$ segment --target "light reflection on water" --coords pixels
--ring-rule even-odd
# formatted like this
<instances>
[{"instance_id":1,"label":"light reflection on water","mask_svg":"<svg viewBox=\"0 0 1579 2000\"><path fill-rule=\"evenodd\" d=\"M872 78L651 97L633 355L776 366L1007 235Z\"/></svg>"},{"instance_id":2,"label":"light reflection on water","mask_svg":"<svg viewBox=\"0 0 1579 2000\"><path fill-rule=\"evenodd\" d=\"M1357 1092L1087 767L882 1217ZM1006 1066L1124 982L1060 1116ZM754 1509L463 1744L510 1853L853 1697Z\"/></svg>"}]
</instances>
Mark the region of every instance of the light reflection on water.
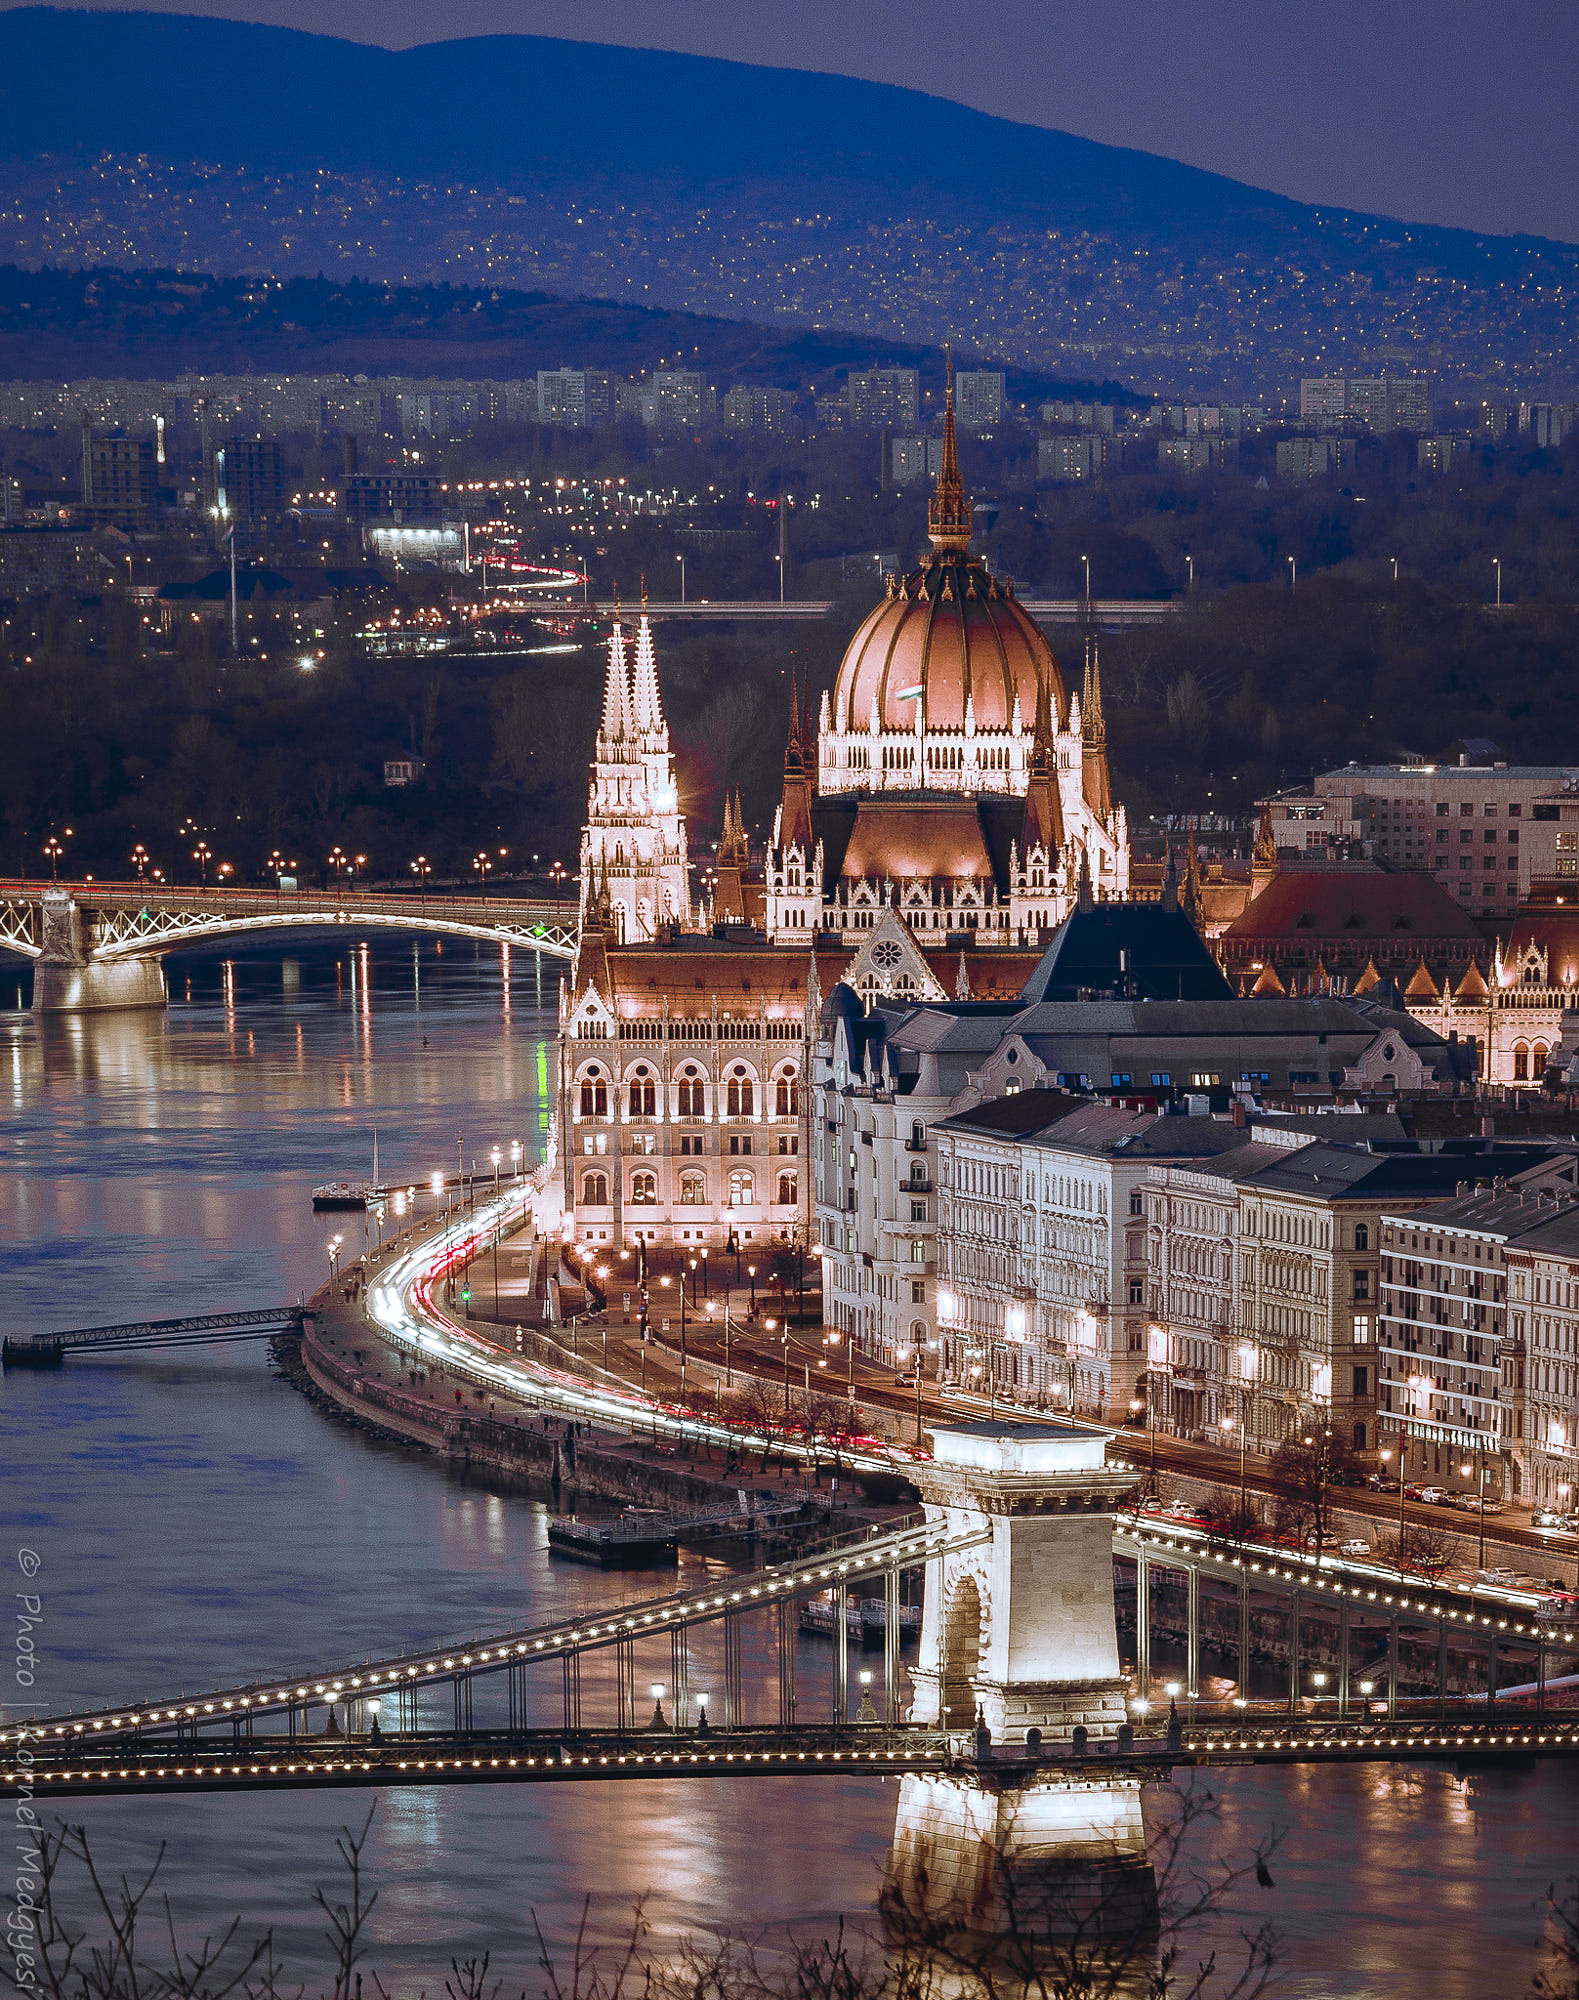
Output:
<instances>
[{"instance_id":1,"label":"light reflection on water","mask_svg":"<svg viewBox=\"0 0 1579 2000\"><path fill-rule=\"evenodd\" d=\"M327 1230L306 1199L313 1180L368 1170L374 1125L387 1171L421 1183L436 1165L520 1137L533 1157L542 1146L557 973L516 952L505 997L498 951L375 939L182 961L169 1014L49 1023L0 1013L0 1052L10 1115L0 1126L0 1256L5 1327L25 1331L292 1297L319 1282ZM258 1347L70 1361L62 1375L6 1377L1 1468L8 1522L44 1559L46 1701L118 1697L535 1614L588 1610L651 1585L549 1564L541 1506L455 1483L438 1467L335 1426L270 1376ZM369 1855L380 1891L373 1962L404 1992L436 1991L451 1953L485 1945L518 1981L531 1977L530 1911L564 1939L590 1890L602 1935L614 1934L638 1895L662 1929L826 1923L871 1913L896 1795L881 1781L761 1781L688 1787L648 1783L391 1793L380 1804ZM1287 1933L1280 1990L1309 1999L1470 2000L1525 1991L1541 1926L1538 1899L1579 1853L1579 1772L1553 1765L1468 1778L1437 1770L1234 1770L1214 1778L1222 1819L1202 1848L1242 1854L1274 1826L1286 1830L1271 1892L1247 1888L1222 1931L1272 1917ZM298 1795L73 1803L109 1860L130 1862L168 1840L172 1889L195 1921L240 1911L250 1931L274 1921L303 1977L322 1926L305 1907L311 1883L332 1880L332 1832L364 1809L357 1798ZM802 1671L808 1701L827 1656L809 1641Z\"/></svg>"}]
</instances>

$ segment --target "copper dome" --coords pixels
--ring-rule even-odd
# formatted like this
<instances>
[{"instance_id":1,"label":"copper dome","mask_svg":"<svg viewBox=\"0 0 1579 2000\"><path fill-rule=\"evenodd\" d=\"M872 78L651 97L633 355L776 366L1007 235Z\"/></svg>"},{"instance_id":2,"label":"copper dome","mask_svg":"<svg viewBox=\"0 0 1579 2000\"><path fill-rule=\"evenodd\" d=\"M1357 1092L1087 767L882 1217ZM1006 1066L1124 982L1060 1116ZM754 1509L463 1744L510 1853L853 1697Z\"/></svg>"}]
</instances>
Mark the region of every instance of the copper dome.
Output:
<instances>
[{"instance_id":1,"label":"copper dome","mask_svg":"<svg viewBox=\"0 0 1579 2000\"><path fill-rule=\"evenodd\" d=\"M1046 688L1050 712L1060 727L1068 718L1064 681L1045 635L1012 595L963 550L949 548L935 552L925 567L904 579L867 617L847 648L835 688L835 712L845 714L853 731L868 727L874 696L883 730L913 730L919 697L927 730L963 730L967 697L971 698L976 729L996 732L1010 727L1017 694L1023 729L1033 729L1038 707L1038 679Z\"/></svg>"}]
</instances>

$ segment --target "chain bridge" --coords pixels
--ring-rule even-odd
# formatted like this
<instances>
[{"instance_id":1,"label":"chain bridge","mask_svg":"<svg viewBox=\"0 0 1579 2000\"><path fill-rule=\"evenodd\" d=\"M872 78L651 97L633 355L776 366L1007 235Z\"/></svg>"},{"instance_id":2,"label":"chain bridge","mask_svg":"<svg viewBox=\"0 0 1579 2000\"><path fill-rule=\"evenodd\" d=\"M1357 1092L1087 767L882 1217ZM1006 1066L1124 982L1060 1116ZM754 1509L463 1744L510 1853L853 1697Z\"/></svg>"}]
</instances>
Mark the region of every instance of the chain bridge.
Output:
<instances>
[{"instance_id":1,"label":"chain bridge","mask_svg":"<svg viewBox=\"0 0 1579 2000\"><path fill-rule=\"evenodd\" d=\"M459 936L569 959L574 954L578 932L574 884L567 899L377 891L347 881L323 890L262 889L222 885L198 888L146 883L28 883L0 883L0 947L35 961L34 1010L41 1012L77 1012L117 1007L162 1006L166 998L160 959L169 951L215 939L334 926Z\"/></svg>"}]
</instances>

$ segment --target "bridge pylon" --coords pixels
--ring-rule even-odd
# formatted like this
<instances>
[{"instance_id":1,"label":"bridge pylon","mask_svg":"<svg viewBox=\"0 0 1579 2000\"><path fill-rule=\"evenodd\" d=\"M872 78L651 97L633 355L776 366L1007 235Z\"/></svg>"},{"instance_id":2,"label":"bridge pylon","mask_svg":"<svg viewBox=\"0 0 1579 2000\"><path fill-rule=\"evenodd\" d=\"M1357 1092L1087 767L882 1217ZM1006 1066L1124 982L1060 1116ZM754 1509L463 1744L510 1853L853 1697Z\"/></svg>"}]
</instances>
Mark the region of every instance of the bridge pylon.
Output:
<instances>
[{"instance_id":1,"label":"bridge pylon","mask_svg":"<svg viewBox=\"0 0 1579 2000\"><path fill-rule=\"evenodd\" d=\"M950 1937L966 1956L976 1949L1033 1966L1046 1949L1152 1935L1156 1926L1156 1892L1142 1812L1141 1789L1168 1769L1114 1758L1129 1688L1119 1669L1113 1587L1112 1510L1134 1484L1133 1474L1105 1466L1105 1435L1059 1423L959 1422L933 1431L933 1460L915 1473L928 1517L965 1536L988 1527L969 1547L945 1547L929 1563L911 1722L945 1726L966 1754L949 1772L902 1777L883 1894L884 1919L895 1943ZM1091 1748L1089 1761L1042 1762L1043 1742Z\"/></svg>"},{"instance_id":2,"label":"bridge pylon","mask_svg":"<svg viewBox=\"0 0 1579 2000\"><path fill-rule=\"evenodd\" d=\"M1105 1434L1054 1422L960 1422L933 1431L933 1461L916 1472L927 1516L962 1534L989 1527L990 1539L929 1561L911 1720L965 1732L984 1722L993 1743L1024 1744L1033 1727L1044 1740L1069 1741L1079 1726L1093 1739L1117 1735L1129 1686L1119 1669L1112 1571L1113 1509L1134 1486L1133 1474L1105 1466Z\"/></svg>"},{"instance_id":3,"label":"bridge pylon","mask_svg":"<svg viewBox=\"0 0 1579 2000\"><path fill-rule=\"evenodd\" d=\"M161 960L157 954L130 954L107 958L94 956L82 908L68 889L49 889L42 894L40 918L40 952L35 962L33 1008L36 1013L77 1012L135 1008L164 1008L167 998Z\"/></svg>"}]
</instances>

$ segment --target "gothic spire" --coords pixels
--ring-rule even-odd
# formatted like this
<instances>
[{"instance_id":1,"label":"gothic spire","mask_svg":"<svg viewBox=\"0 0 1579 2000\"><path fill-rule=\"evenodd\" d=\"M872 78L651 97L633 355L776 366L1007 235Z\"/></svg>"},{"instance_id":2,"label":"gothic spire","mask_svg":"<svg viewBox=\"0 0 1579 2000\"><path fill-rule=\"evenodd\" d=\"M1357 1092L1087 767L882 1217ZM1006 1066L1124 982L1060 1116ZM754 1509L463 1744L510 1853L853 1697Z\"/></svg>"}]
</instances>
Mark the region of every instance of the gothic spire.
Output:
<instances>
[{"instance_id":1,"label":"gothic spire","mask_svg":"<svg viewBox=\"0 0 1579 2000\"><path fill-rule=\"evenodd\" d=\"M1043 850L1051 867L1065 844L1058 770L1056 739L1046 679L1038 672L1034 731L1029 765L1022 847L1027 858L1036 846Z\"/></svg>"},{"instance_id":2,"label":"gothic spire","mask_svg":"<svg viewBox=\"0 0 1579 2000\"><path fill-rule=\"evenodd\" d=\"M1204 907L1202 871L1194 826L1189 829L1186 851L1185 868L1179 894L1180 907L1198 931L1204 928Z\"/></svg>"},{"instance_id":3,"label":"gothic spire","mask_svg":"<svg viewBox=\"0 0 1579 2000\"><path fill-rule=\"evenodd\" d=\"M626 659L624 630L617 617L610 633L608 661L601 733L605 743L611 745L622 740L630 733L630 685Z\"/></svg>"},{"instance_id":4,"label":"gothic spire","mask_svg":"<svg viewBox=\"0 0 1579 2000\"><path fill-rule=\"evenodd\" d=\"M637 733L659 735L665 731L652 633L645 607L645 591L644 606L638 626L635 663L634 700L634 725Z\"/></svg>"},{"instance_id":5,"label":"gothic spire","mask_svg":"<svg viewBox=\"0 0 1579 2000\"><path fill-rule=\"evenodd\" d=\"M971 532L971 515L958 465L954 404L952 352L950 347L948 354L943 452L935 494L929 506L929 533L935 555L943 559L963 556L968 550Z\"/></svg>"},{"instance_id":6,"label":"gothic spire","mask_svg":"<svg viewBox=\"0 0 1579 2000\"><path fill-rule=\"evenodd\" d=\"M1087 805L1104 827L1111 821L1113 798L1105 741L1105 724L1102 707L1098 645L1094 638L1088 638L1086 645L1085 677L1081 702L1082 788Z\"/></svg>"}]
</instances>

